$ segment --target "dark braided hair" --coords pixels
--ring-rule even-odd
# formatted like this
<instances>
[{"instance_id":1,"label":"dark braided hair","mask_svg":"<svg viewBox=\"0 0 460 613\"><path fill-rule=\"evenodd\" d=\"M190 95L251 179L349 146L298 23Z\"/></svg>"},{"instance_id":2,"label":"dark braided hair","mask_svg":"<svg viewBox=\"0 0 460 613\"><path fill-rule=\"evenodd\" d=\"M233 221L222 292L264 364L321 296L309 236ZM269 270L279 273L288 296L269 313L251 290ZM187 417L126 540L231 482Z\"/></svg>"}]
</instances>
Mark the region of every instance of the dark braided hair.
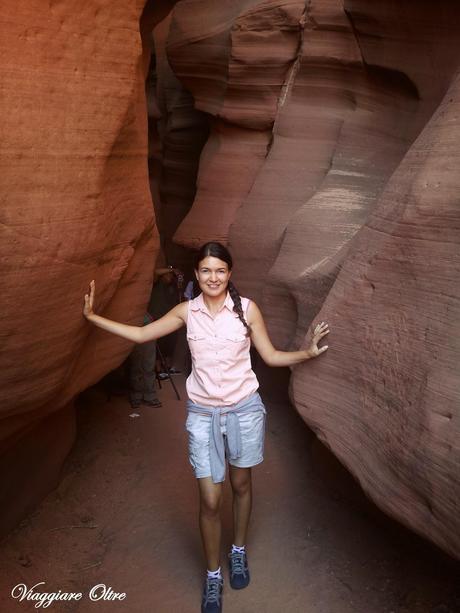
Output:
<instances>
[{"instance_id":1,"label":"dark braided hair","mask_svg":"<svg viewBox=\"0 0 460 613\"><path fill-rule=\"evenodd\" d=\"M199 263L205 258L209 256L217 258L227 263L230 272L233 266L233 261L230 253L226 247L220 243L216 242L209 242L202 245L195 257L194 266L195 270L198 271ZM234 303L233 311L237 314L247 331L247 336L251 334L251 329L245 319L240 296L233 282L229 281L228 284L228 291ZM193 288L193 297L198 296L201 291L196 279L194 279Z\"/></svg>"}]
</instances>

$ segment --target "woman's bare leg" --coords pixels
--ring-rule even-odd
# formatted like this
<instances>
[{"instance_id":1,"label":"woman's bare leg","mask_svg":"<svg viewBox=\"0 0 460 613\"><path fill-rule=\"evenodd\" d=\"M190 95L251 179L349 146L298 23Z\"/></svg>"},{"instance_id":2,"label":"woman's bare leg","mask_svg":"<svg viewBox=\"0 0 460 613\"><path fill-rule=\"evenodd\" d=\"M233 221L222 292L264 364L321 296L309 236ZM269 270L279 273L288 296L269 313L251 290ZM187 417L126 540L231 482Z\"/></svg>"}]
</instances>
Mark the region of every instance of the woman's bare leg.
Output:
<instances>
[{"instance_id":1,"label":"woman's bare leg","mask_svg":"<svg viewBox=\"0 0 460 613\"><path fill-rule=\"evenodd\" d=\"M234 545L238 546L242 546L246 544L247 534L252 506L252 489L251 468L238 468L230 465L230 478L233 494Z\"/></svg>"},{"instance_id":2,"label":"woman's bare leg","mask_svg":"<svg viewBox=\"0 0 460 613\"><path fill-rule=\"evenodd\" d=\"M222 483L213 483L211 476L197 479L199 489L200 499L199 522L203 546L207 563L208 570L213 571L218 569L220 565L221 522L220 512L222 503Z\"/></svg>"}]
</instances>

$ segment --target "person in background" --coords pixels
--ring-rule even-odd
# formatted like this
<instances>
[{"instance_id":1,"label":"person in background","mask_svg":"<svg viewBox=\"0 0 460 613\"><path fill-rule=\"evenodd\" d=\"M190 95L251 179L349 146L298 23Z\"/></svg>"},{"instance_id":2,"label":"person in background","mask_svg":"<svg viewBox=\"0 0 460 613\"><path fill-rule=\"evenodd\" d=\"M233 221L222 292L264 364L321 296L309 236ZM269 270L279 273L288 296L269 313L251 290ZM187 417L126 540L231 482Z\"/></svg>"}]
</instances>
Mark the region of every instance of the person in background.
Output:
<instances>
[{"instance_id":1,"label":"person in background","mask_svg":"<svg viewBox=\"0 0 460 613\"><path fill-rule=\"evenodd\" d=\"M143 405L155 407L161 407L162 403L157 396L155 385L156 343L156 339L151 341L135 346L128 359L129 377L129 399L131 407L135 409ZM149 313L144 314L143 326L150 324L153 320Z\"/></svg>"},{"instance_id":2,"label":"person in background","mask_svg":"<svg viewBox=\"0 0 460 613\"><path fill-rule=\"evenodd\" d=\"M160 267L155 270L153 286L148 307L148 311L155 321L161 318L181 301L180 290L178 286L178 279L182 274L180 270L171 266ZM163 369L159 374L160 379L166 379L170 374L174 375L182 373L172 363L177 341L177 333L174 332L158 340L158 344L164 363L161 364L162 368L166 368L167 372Z\"/></svg>"},{"instance_id":3,"label":"person in background","mask_svg":"<svg viewBox=\"0 0 460 613\"><path fill-rule=\"evenodd\" d=\"M189 281L187 284L183 295L186 300L190 300L193 299L194 287L194 283L193 281Z\"/></svg>"},{"instance_id":4,"label":"person in background","mask_svg":"<svg viewBox=\"0 0 460 613\"><path fill-rule=\"evenodd\" d=\"M157 353L157 341L153 340L141 345L136 345L128 358L129 386L129 400L132 408L138 408L143 405L161 408L162 404L157 395L155 384ZM162 293L152 291L148 312L144 315L143 325L147 325L156 319L149 310L160 314L165 304L169 304L169 301L161 303ZM169 266L157 268L154 272L154 287L162 278L166 284L170 285L174 275L178 275L180 271ZM170 302L175 306L176 301L172 298Z\"/></svg>"}]
</instances>

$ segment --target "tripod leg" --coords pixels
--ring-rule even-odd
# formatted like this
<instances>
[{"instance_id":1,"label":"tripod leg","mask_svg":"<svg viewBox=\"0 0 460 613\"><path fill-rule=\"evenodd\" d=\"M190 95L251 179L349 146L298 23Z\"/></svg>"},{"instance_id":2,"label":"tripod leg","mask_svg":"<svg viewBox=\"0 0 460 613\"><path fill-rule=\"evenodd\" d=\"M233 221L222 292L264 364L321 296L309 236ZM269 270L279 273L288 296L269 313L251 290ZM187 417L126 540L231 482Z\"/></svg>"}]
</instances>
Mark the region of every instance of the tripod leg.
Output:
<instances>
[{"instance_id":1,"label":"tripod leg","mask_svg":"<svg viewBox=\"0 0 460 613\"><path fill-rule=\"evenodd\" d=\"M175 384L171 375L170 370L166 364L162 353L158 345L157 346L157 351L160 358L160 361L164 372L166 372L174 390L177 398L179 400L181 400L180 396Z\"/></svg>"},{"instance_id":2,"label":"tripod leg","mask_svg":"<svg viewBox=\"0 0 460 613\"><path fill-rule=\"evenodd\" d=\"M173 379L170 375L169 378L175 392L176 396L178 400L181 400L180 396Z\"/></svg>"}]
</instances>

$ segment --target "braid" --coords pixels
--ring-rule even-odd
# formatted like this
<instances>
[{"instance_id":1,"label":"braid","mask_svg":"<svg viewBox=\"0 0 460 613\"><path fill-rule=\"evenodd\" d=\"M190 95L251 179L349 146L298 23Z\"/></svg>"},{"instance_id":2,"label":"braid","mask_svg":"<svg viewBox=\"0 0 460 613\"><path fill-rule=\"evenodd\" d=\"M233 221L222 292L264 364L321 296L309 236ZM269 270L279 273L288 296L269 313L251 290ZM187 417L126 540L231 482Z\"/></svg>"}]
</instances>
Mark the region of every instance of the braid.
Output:
<instances>
[{"instance_id":1,"label":"braid","mask_svg":"<svg viewBox=\"0 0 460 613\"><path fill-rule=\"evenodd\" d=\"M240 296L236 288L230 280L228 283L228 290L231 298L232 298L234 305L233 309L237 314L240 320L247 329L247 336L250 336L251 332L251 328L245 320Z\"/></svg>"}]
</instances>

